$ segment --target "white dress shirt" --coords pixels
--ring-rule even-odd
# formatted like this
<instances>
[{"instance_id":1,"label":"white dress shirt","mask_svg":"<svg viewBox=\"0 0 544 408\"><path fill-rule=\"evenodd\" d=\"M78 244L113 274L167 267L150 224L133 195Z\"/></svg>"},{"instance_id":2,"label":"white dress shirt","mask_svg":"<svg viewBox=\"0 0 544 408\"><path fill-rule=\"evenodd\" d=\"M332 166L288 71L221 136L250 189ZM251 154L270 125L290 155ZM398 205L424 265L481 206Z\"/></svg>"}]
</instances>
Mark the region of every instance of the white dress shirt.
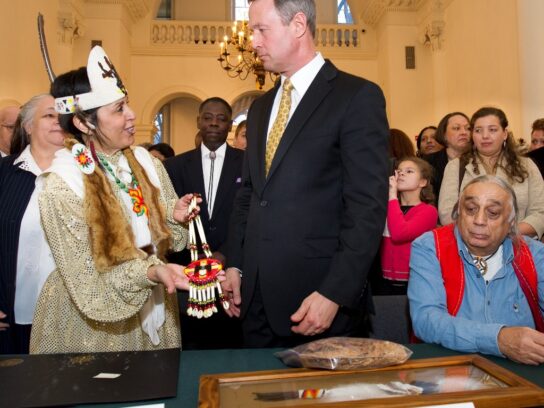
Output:
<instances>
[{"instance_id":1,"label":"white dress shirt","mask_svg":"<svg viewBox=\"0 0 544 408\"><path fill-rule=\"evenodd\" d=\"M16 290L14 306L15 322L22 325L31 324L38 297L45 282L50 273L55 269L55 263L48 243L41 225L38 198L41 191L41 184L37 184L33 192L21 222L17 256ZM14 166L20 163L20 168L39 176L42 172L31 153L29 144L14 162Z\"/></svg>"},{"instance_id":2,"label":"white dress shirt","mask_svg":"<svg viewBox=\"0 0 544 408\"><path fill-rule=\"evenodd\" d=\"M216 155L214 164L214 168L212 192L212 198L210 203L208 203L209 213L209 217L211 220L219 182L222 169L226 153L226 142L215 151ZM206 197L206 201L208 201L209 193L211 158L210 160L210 150L202 143L201 145L202 165L204 184Z\"/></svg>"},{"instance_id":3,"label":"white dress shirt","mask_svg":"<svg viewBox=\"0 0 544 408\"><path fill-rule=\"evenodd\" d=\"M289 120L290 120L294 112L308 89L322 67L325 63L325 61L321 54L318 52L314 58L308 63L291 76L290 80L293 86L293 90L291 92L291 106L289 116ZM281 78L281 85L276 94L272 108L271 115L268 127L268 135L269 135L278 113L280 101L281 101L282 87L286 77L282 75Z\"/></svg>"}]
</instances>

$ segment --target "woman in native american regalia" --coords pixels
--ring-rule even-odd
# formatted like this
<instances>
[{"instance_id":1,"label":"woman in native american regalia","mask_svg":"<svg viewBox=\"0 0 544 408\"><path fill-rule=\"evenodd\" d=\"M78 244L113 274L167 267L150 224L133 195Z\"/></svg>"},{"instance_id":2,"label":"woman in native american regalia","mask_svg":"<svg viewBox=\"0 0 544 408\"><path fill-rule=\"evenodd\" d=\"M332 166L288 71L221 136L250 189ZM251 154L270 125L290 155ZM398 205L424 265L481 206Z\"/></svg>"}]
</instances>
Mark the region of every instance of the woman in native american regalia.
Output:
<instances>
[{"instance_id":1,"label":"woman in native american regalia","mask_svg":"<svg viewBox=\"0 0 544 408\"><path fill-rule=\"evenodd\" d=\"M188 289L188 283L181 266L163 263L164 255L168 250L180 251L187 245L187 229L182 225L190 219L188 209L192 196L188 195L178 199L162 164L141 147L131 147L134 141L134 114L128 105L127 93L114 67L101 47L94 47L89 55L88 66L64 74L56 78L51 87L61 127L72 135L65 140L66 149L58 151L48 173L37 182L43 182L43 191L39 199L41 219L57 267L48 278L39 297L33 322L30 353L108 352L173 348L180 346L180 331L175 289Z\"/></svg>"}]
</instances>

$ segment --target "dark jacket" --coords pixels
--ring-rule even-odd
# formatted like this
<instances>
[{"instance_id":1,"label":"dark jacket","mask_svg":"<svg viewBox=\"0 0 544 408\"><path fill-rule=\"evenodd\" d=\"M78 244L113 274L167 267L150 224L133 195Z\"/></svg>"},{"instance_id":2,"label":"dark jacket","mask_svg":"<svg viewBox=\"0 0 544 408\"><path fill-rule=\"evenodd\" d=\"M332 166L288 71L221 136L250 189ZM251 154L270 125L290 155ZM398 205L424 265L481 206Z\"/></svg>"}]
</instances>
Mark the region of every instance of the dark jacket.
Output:
<instances>
[{"instance_id":1,"label":"dark jacket","mask_svg":"<svg viewBox=\"0 0 544 408\"><path fill-rule=\"evenodd\" d=\"M22 219L35 187L36 176L31 172L23 170L17 165L12 165L19 155L11 155L0 160L0 310L7 314L7 318L2 320L13 327L15 323L14 308L15 292L16 288L17 262L20 228ZM13 335L13 330L0 331L0 354L11 354L17 352L18 344Z\"/></svg>"},{"instance_id":2,"label":"dark jacket","mask_svg":"<svg viewBox=\"0 0 544 408\"><path fill-rule=\"evenodd\" d=\"M316 291L345 308L359 309L363 306L368 270L378 249L385 222L388 185L388 129L383 92L373 83L337 70L333 64L327 61L311 84L291 118L280 141L268 175L265 177L265 150L270 114L278 86L255 101L250 108L247 123L248 144L244 161L243 184L237 196L229 231L227 265L242 269L242 317L248 310L258 280L267 319L275 334L282 337L292 335L290 315L296 311L305 297ZM330 332L336 330L336 318Z\"/></svg>"},{"instance_id":3,"label":"dark jacket","mask_svg":"<svg viewBox=\"0 0 544 408\"><path fill-rule=\"evenodd\" d=\"M165 160L164 165L179 197L189 193L201 193L203 201L200 205L201 210L200 215L207 239L212 251L218 251L225 255L225 245L229 220L235 195L241 184L241 175L244 151L227 146L225 157L217 190L212 217L208 214L202 165L201 147ZM190 252L186 250L170 258L175 262L187 265L190 261Z\"/></svg>"}]
</instances>

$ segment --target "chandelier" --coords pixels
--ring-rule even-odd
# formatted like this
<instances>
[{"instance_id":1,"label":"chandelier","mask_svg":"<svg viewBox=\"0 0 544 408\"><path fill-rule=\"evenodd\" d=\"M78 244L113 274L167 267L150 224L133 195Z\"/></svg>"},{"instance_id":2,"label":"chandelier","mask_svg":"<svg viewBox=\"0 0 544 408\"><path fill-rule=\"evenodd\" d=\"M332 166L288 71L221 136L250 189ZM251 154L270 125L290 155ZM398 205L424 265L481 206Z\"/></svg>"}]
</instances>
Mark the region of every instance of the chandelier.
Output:
<instances>
[{"instance_id":1,"label":"chandelier","mask_svg":"<svg viewBox=\"0 0 544 408\"><path fill-rule=\"evenodd\" d=\"M266 71L261 61L253 49L251 43L252 39L247 21L245 20L240 22L240 27L237 21L234 22L230 39L226 34L224 37L224 41L220 43L220 54L218 60L222 69L226 71L227 75L232 78L238 77L242 80L246 79L251 72L256 76L256 85L259 90L264 86L267 72L271 80L275 81L279 74Z\"/></svg>"}]
</instances>

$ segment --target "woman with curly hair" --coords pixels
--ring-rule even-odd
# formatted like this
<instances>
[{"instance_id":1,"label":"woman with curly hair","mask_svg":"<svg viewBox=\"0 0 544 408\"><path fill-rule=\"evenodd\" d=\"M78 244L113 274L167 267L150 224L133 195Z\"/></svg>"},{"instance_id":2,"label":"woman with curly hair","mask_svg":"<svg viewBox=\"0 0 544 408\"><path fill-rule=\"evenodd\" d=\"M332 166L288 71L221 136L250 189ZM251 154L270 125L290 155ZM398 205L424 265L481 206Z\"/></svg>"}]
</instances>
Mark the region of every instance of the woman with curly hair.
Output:
<instances>
[{"instance_id":1,"label":"woman with curly hair","mask_svg":"<svg viewBox=\"0 0 544 408\"><path fill-rule=\"evenodd\" d=\"M439 199L439 210L440 220L443 225L452 222L452 210L458 199L459 193L469 181L483 174L494 175L501 178L511 185L516 194L519 208L518 219L518 229L521 234L540 237L544 232L544 182L538 168L530 159L517 155L515 147L515 142L508 131L508 121L504 112L498 108L490 107L483 107L473 114L471 121L471 130L472 136L471 149L458 159L452 161L446 166ZM492 217L493 213L491 208L487 217Z\"/></svg>"}]
</instances>

